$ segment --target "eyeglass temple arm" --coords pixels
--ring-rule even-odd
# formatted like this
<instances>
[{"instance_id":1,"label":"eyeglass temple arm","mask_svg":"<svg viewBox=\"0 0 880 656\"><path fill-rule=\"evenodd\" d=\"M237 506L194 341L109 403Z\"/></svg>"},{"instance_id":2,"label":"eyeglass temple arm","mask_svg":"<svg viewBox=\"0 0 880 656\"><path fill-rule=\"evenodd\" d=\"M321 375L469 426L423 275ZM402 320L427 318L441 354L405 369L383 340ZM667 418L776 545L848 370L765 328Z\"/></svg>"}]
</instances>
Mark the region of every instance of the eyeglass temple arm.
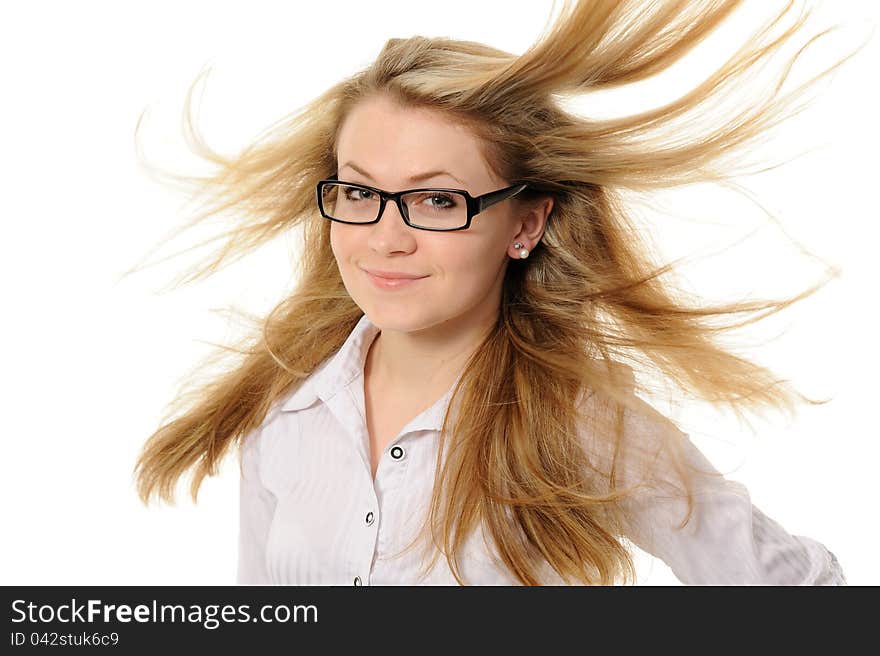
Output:
<instances>
[{"instance_id":1,"label":"eyeglass temple arm","mask_svg":"<svg viewBox=\"0 0 880 656\"><path fill-rule=\"evenodd\" d=\"M485 194L475 199L478 201L478 211L482 211L523 191L529 185L525 184L519 184L499 190Z\"/></svg>"}]
</instances>

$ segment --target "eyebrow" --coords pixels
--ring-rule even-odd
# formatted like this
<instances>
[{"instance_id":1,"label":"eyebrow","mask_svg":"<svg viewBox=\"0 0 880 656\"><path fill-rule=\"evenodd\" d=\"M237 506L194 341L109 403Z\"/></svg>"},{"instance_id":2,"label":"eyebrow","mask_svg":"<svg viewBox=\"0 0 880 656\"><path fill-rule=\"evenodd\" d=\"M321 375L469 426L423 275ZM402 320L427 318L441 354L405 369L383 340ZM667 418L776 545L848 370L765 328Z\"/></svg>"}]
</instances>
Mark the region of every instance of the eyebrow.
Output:
<instances>
[{"instance_id":1,"label":"eyebrow","mask_svg":"<svg viewBox=\"0 0 880 656\"><path fill-rule=\"evenodd\" d=\"M410 182L417 182L442 175L447 175L463 185L465 184L464 182L449 172L444 170L434 170L412 176L407 180ZM340 166L340 170L346 166L365 176L375 183L375 180L369 173L352 162L348 162Z\"/></svg>"}]
</instances>

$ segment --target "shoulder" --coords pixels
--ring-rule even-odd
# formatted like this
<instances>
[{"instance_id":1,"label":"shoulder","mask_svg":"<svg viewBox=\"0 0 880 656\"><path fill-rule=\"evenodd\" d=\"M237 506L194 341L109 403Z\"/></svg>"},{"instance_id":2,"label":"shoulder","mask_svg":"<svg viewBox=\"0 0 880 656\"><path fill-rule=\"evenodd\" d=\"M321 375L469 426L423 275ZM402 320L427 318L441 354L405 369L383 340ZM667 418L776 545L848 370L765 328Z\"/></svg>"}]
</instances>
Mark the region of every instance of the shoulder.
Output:
<instances>
[{"instance_id":1,"label":"shoulder","mask_svg":"<svg viewBox=\"0 0 880 656\"><path fill-rule=\"evenodd\" d=\"M692 482L698 478L707 483L722 476L691 441L688 434L682 431L677 424L636 394L632 368L620 364L618 372L628 389L623 400L613 400L594 390L587 390L581 399L579 406L579 430L582 443L593 466L608 479L613 471L615 489L641 488L645 492L661 492L677 495L686 494L685 479Z\"/></svg>"},{"instance_id":2,"label":"shoulder","mask_svg":"<svg viewBox=\"0 0 880 656\"><path fill-rule=\"evenodd\" d=\"M239 448L242 475L249 475L262 479L264 468L263 463L267 454L271 449L272 434L276 432L272 428L281 420L284 404L291 395L287 395L280 398L273 403L263 419L258 426L246 432L241 438Z\"/></svg>"}]
</instances>

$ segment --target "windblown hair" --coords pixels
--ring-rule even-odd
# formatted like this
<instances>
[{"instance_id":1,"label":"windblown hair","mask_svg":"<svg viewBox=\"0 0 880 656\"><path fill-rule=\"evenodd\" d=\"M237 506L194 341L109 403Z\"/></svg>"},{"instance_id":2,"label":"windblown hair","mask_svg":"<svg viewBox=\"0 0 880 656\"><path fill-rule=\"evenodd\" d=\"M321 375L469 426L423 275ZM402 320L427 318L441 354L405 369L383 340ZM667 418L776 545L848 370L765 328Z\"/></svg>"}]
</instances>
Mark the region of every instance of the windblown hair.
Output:
<instances>
[{"instance_id":1,"label":"windblown hair","mask_svg":"<svg viewBox=\"0 0 880 656\"><path fill-rule=\"evenodd\" d=\"M649 191L693 182L726 180L732 173L730 157L785 118L806 89L846 61L854 52L786 94L781 89L797 56L828 29L810 38L790 59L766 97L755 99L752 72L799 32L810 12L803 9L780 35L771 34L796 3L792 1L754 32L733 56L695 88L668 104L621 118L592 119L563 109L564 99L643 80L668 69L723 23L741 4L740 0L565 1L556 18L528 50L518 56L475 42L417 36L388 39L375 61L270 127L232 160L209 149L191 123L189 90L185 116L189 146L217 167L216 174L200 177L174 176L215 200L181 230L222 212L233 212L238 224L214 239L226 238L211 260L191 269L185 283L202 278L297 225L302 238L297 287L265 316L239 345L220 347L213 357L235 353L235 365L177 395L161 426L146 442L135 466L138 494L146 505L155 494L172 503L178 478L193 469L191 492L194 501L204 476L213 476L232 443L243 441L261 426L275 401L292 391L341 346L364 313L347 294L330 245L330 223L317 212L314 186L336 170L336 140L341 123L356 104L380 94L411 108L430 109L469 127L482 143L487 164L502 181L530 184L529 192L513 199L523 206L551 195L554 202L542 239L527 260L512 260L506 270L498 322L470 358L452 394L457 416L445 415L428 522L425 527L463 585L458 556L466 537L482 524L504 563L523 585L541 584L541 564L548 564L564 581L595 585L634 582L635 568L625 541L623 501L636 489L617 486L617 464L628 446L627 417L644 410L635 393L645 391L629 370L659 376L686 394L736 411L791 410L797 401L813 402L777 376L720 344L719 335L774 313L817 290L827 279L790 298L705 305L691 301L666 278L674 264L658 265L623 203L622 190ZM681 433L669 431L657 436L671 454L692 513L690 476L678 455ZM734 95L742 100L733 116L720 116L711 101ZM586 432L602 447L584 449Z\"/></svg>"}]
</instances>

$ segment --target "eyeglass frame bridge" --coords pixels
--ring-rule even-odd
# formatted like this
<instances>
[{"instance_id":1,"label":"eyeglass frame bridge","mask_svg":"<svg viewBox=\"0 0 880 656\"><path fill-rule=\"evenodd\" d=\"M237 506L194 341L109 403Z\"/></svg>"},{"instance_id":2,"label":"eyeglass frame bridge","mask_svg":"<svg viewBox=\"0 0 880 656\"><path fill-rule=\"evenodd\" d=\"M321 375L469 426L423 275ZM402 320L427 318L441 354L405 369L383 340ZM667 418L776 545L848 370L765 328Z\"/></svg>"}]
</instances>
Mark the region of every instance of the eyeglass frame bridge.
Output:
<instances>
[{"instance_id":1,"label":"eyeglass frame bridge","mask_svg":"<svg viewBox=\"0 0 880 656\"><path fill-rule=\"evenodd\" d=\"M450 232L468 229L474 217L495 204L513 197L528 187L527 183L516 184L475 197L471 196L466 190L449 188L425 188L409 189L396 192L390 192L374 187L360 183L340 181L336 172L316 184L316 191L319 211L323 217L329 220L352 225L369 225L377 223L381 219L388 199L394 201L405 223L410 227L421 230ZM403 195L420 191L431 191L455 193L462 194L466 198L467 218L465 225L457 228L431 228L414 225L410 222L408 210L401 199ZM373 221L363 222L344 221L330 216L325 212L323 205L322 190L325 183L337 183L344 182L354 187L367 189L378 194L380 198L380 205L377 217Z\"/></svg>"}]
</instances>

